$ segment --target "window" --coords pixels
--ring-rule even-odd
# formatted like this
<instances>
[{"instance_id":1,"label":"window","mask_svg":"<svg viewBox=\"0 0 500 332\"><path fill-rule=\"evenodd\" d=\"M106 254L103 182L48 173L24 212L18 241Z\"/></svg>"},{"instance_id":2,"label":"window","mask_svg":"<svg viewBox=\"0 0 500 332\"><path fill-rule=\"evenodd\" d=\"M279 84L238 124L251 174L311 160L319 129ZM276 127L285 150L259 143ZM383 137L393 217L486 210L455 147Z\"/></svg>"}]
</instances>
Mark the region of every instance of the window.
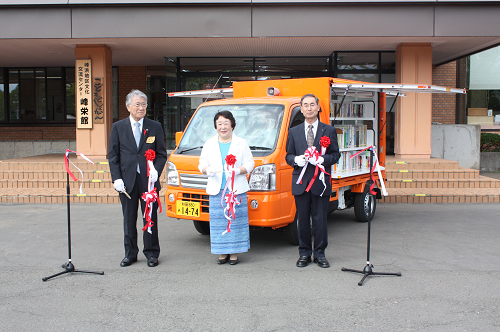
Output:
<instances>
[{"instance_id":1,"label":"window","mask_svg":"<svg viewBox=\"0 0 500 332\"><path fill-rule=\"evenodd\" d=\"M3 68L0 68L0 122L3 121L5 121L5 104L4 106L5 98L5 87L4 80L3 76L4 76L3 72Z\"/></svg>"},{"instance_id":2,"label":"window","mask_svg":"<svg viewBox=\"0 0 500 332\"><path fill-rule=\"evenodd\" d=\"M65 68L57 67L55 68L8 68L0 71L0 122L7 123L59 123L74 122L75 117L74 92L74 68Z\"/></svg>"}]
</instances>

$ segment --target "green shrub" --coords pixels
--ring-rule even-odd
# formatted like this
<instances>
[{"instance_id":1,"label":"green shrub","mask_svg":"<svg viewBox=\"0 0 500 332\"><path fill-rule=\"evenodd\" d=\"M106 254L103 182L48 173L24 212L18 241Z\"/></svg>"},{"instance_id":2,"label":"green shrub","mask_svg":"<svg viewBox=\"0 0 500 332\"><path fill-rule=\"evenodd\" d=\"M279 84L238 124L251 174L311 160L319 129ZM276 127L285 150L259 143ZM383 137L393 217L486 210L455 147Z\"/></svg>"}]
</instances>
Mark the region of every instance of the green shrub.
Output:
<instances>
[{"instance_id":1,"label":"green shrub","mask_svg":"<svg viewBox=\"0 0 500 332\"><path fill-rule=\"evenodd\" d=\"M500 136L499 134L491 133L481 133L481 152L500 152Z\"/></svg>"}]
</instances>

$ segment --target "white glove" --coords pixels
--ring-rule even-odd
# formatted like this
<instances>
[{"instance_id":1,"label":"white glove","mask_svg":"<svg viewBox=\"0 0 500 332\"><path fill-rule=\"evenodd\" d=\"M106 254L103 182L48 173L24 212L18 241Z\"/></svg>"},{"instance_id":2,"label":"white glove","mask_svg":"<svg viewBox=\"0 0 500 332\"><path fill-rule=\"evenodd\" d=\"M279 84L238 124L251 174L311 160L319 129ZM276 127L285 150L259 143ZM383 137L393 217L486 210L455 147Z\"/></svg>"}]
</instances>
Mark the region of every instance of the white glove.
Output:
<instances>
[{"instance_id":1,"label":"white glove","mask_svg":"<svg viewBox=\"0 0 500 332\"><path fill-rule=\"evenodd\" d=\"M294 159L295 164L299 166L300 167L306 166L305 165L306 163L305 156L303 155L299 156L296 156Z\"/></svg>"},{"instance_id":2,"label":"white glove","mask_svg":"<svg viewBox=\"0 0 500 332\"><path fill-rule=\"evenodd\" d=\"M209 166L207 166L205 172L206 170L206 173L208 177L212 177L216 175L216 172Z\"/></svg>"},{"instance_id":3,"label":"white glove","mask_svg":"<svg viewBox=\"0 0 500 332\"><path fill-rule=\"evenodd\" d=\"M228 166L230 174L232 175L233 170L235 172L235 176L239 175L241 172L240 168L238 166L237 168L235 167L230 166L229 168Z\"/></svg>"},{"instance_id":4,"label":"white glove","mask_svg":"<svg viewBox=\"0 0 500 332\"><path fill-rule=\"evenodd\" d=\"M157 170L153 167L151 168L150 169L150 177L152 182L155 183L158 179L158 174Z\"/></svg>"},{"instance_id":5,"label":"white glove","mask_svg":"<svg viewBox=\"0 0 500 332\"><path fill-rule=\"evenodd\" d=\"M319 156L317 160L311 158L310 160L309 158L309 163L310 163L315 166L323 163L324 162L324 158L320 156Z\"/></svg>"},{"instance_id":6,"label":"white glove","mask_svg":"<svg viewBox=\"0 0 500 332\"><path fill-rule=\"evenodd\" d=\"M113 184L116 191L121 192L123 192L125 189L124 183L122 179L116 179Z\"/></svg>"}]
</instances>

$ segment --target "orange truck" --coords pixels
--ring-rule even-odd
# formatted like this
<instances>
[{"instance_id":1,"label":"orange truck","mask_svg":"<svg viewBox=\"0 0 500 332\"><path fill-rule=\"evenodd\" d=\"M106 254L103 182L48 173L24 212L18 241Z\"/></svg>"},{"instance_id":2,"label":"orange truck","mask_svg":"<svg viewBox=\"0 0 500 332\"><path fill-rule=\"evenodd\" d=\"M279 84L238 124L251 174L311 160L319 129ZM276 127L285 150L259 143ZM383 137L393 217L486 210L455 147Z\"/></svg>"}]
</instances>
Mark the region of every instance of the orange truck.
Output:
<instances>
[{"instance_id":1,"label":"orange truck","mask_svg":"<svg viewBox=\"0 0 500 332\"><path fill-rule=\"evenodd\" d=\"M379 161L379 171L374 173L376 187L384 189L381 179L385 179L385 138L386 94L402 96L409 92L439 92L466 93L461 89L453 89L434 86L379 84L324 77L316 78L234 82L232 88L167 93L169 97L204 97L208 99L221 98L202 103L193 115L184 132L176 132L176 148L170 155L167 166L166 213L169 217L192 220L196 230L202 234L209 234L209 197L205 190L208 178L199 172L198 165L202 147L206 140L214 135L213 118L217 111L230 110L236 119L235 133L248 141L256 165L248 177L250 189L247 194L250 226L284 230L289 243L298 244L296 209L294 199L291 193L292 169L285 161L286 145L289 129L305 121L300 110L300 99L304 94L313 93L318 97L321 109L320 122L331 124L336 127L341 157L338 163L332 167L332 193L330 199L329 212L353 207L356 220L366 222L373 218L376 210L376 199L381 197L379 189L376 196L370 193L370 162ZM370 158L370 145L377 158Z\"/></svg>"}]
</instances>

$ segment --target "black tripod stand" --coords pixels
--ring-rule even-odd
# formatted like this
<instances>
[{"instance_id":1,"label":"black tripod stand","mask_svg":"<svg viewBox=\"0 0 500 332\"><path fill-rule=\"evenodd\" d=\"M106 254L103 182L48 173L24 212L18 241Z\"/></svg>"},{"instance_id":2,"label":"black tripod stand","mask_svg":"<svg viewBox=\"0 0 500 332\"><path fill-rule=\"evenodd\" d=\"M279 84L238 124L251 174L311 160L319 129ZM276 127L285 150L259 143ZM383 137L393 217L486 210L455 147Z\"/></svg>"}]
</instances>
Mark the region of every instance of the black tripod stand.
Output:
<instances>
[{"instance_id":1,"label":"black tripod stand","mask_svg":"<svg viewBox=\"0 0 500 332\"><path fill-rule=\"evenodd\" d=\"M71 255L71 239L70 216L70 192L69 175L67 172L67 214L68 236L68 252L69 258L67 263L62 264L62 268L66 270L55 274L41 279L45 281L54 277L67 273L87 273L104 275L104 271L96 272L90 271L76 270L72 262Z\"/></svg>"},{"instance_id":2,"label":"black tripod stand","mask_svg":"<svg viewBox=\"0 0 500 332\"><path fill-rule=\"evenodd\" d=\"M368 220L367 250L367 263L363 270L358 270L343 268L342 266L341 270L344 271L359 273L364 275L362 279L358 282L358 286L362 286L366 278L371 275L388 275L401 276L401 272L395 273L377 272L373 272L373 266L370 262L370 250L371 228L371 221L373 217L372 214ZM373 150L370 150L370 172L373 164ZM371 186L373 182L372 180L369 180L367 185ZM375 200L375 197L371 198ZM380 196L379 194L376 196ZM381 189L376 189L379 190Z\"/></svg>"}]
</instances>

